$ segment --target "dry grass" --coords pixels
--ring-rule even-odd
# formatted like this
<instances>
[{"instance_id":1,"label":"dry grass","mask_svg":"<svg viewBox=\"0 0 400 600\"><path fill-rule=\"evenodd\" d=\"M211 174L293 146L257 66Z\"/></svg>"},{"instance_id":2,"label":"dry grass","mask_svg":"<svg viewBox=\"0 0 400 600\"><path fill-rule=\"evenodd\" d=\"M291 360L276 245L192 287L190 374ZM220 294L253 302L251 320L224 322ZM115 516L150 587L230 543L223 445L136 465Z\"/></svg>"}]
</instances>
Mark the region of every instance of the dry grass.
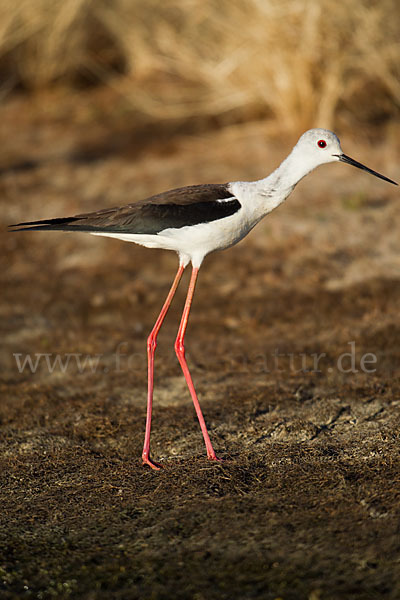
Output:
<instances>
[{"instance_id":1,"label":"dry grass","mask_svg":"<svg viewBox=\"0 0 400 600\"><path fill-rule=\"evenodd\" d=\"M314 125L334 126L339 121L342 126L356 113L362 122L381 122L397 115L400 102L400 46L399 42L400 16L397 0L334 2L330 0L208 0L101 0L65 0L59 3L52 0L0 0L0 70L4 94L19 84L27 88L41 88L58 82L99 81L113 85L126 96L134 107L151 118L162 119L208 115L245 120L265 116L274 116L285 129L295 130Z\"/></svg>"}]
</instances>

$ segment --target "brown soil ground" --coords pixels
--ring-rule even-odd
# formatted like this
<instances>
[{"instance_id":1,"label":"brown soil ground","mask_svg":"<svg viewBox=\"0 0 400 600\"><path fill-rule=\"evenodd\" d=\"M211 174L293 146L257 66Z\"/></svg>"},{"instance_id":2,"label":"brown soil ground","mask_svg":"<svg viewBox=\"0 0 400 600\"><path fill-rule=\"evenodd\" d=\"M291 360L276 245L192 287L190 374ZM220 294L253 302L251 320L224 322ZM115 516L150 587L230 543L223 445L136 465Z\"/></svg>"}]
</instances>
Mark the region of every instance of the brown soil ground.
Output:
<instances>
[{"instance_id":1,"label":"brown soil ground","mask_svg":"<svg viewBox=\"0 0 400 600\"><path fill-rule=\"evenodd\" d=\"M1 235L1 365L1 598L170 599L253 599L315 600L400 598L399 454L400 352L400 250L398 189L342 164L322 167L302 182L289 200L233 249L207 258L201 271L185 346L214 446L224 463L208 463L198 423L172 348L185 292L183 284L161 333L157 353L152 455L165 466L157 473L140 465L146 406L145 342L177 267L175 255L87 235L33 232ZM192 183L258 178L276 167L295 139L273 140L262 123L189 135L164 129L162 134L124 124L124 115L106 120L116 106L81 95L62 106L54 100L14 100L1 110L1 211L4 224L77 213L135 201L164 189ZM374 148L366 138L341 140L346 153L399 180L397 135L394 130ZM39 354L90 357L81 373L73 357L67 369L48 370L42 357L35 373L18 370L16 359ZM315 354L323 354L317 371L313 368Z\"/></svg>"}]
</instances>

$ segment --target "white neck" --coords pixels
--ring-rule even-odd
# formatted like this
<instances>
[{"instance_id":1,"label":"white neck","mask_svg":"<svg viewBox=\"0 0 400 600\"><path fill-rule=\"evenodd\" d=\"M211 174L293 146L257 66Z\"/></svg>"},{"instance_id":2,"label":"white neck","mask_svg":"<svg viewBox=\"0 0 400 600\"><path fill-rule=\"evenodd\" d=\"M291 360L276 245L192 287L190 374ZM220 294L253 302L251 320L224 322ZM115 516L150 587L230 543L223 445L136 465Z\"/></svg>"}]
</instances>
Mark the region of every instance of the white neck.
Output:
<instances>
[{"instance_id":1,"label":"white neck","mask_svg":"<svg viewBox=\"0 0 400 600\"><path fill-rule=\"evenodd\" d=\"M252 215L252 220L254 224L285 201L299 181L312 170L316 165L314 164L303 155L299 155L299 150L295 147L289 156L280 164L278 168L265 178L252 182L236 182L233 186L233 190L237 195L239 199L243 197Z\"/></svg>"},{"instance_id":2,"label":"white neck","mask_svg":"<svg viewBox=\"0 0 400 600\"><path fill-rule=\"evenodd\" d=\"M301 156L297 146L295 146L291 153L284 160L275 171L265 178L258 181L260 190L264 188L272 192L272 188L278 195L283 195L284 201L300 180L313 170L316 166L313 161L303 154Z\"/></svg>"}]
</instances>

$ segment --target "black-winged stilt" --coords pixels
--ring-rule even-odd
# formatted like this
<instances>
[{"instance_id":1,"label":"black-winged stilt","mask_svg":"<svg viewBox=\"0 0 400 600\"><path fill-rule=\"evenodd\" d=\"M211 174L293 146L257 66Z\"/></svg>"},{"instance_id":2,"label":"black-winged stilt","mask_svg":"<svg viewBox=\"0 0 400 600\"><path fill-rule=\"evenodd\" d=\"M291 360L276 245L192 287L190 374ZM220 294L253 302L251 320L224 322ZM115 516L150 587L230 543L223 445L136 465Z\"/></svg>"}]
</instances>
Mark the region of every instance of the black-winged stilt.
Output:
<instances>
[{"instance_id":1,"label":"black-winged stilt","mask_svg":"<svg viewBox=\"0 0 400 600\"><path fill-rule=\"evenodd\" d=\"M364 170L377 177L396 185L393 181L345 155L335 134L325 129L312 129L302 135L290 154L273 173L261 180L249 182L238 181L225 184L196 185L172 190L129 205L70 217L14 224L15 231L28 230L57 230L82 232L111 237L140 244L147 247L174 250L179 255L179 266L170 290L160 313L147 341L148 369L148 393L146 429L142 460L155 470L161 467L150 458L150 437L152 412L154 359L157 336L186 266L192 263L192 272L182 316L175 344L175 350L190 392L201 427L209 459L218 460L212 445L185 357L184 339L199 269L205 256L213 251L225 249L239 242L260 220L283 202L302 178L318 166L327 163L341 161Z\"/></svg>"}]
</instances>

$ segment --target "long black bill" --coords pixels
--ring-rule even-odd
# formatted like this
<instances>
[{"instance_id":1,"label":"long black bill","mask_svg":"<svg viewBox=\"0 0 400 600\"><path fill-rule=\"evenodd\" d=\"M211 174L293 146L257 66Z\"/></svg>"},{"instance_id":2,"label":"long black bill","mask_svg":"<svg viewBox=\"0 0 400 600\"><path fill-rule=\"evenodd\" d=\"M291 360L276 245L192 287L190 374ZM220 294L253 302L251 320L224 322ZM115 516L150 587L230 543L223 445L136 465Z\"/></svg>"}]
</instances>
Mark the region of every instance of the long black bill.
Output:
<instances>
[{"instance_id":1,"label":"long black bill","mask_svg":"<svg viewBox=\"0 0 400 600\"><path fill-rule=\"evenodd\" d=\"M340 161L344 162L367 172L379 178L395 185L399 185L396 182L377 172L369 168L355 160L344 154L340 154L342 155L337 155Z\"/></svg>"}]
</instances>

